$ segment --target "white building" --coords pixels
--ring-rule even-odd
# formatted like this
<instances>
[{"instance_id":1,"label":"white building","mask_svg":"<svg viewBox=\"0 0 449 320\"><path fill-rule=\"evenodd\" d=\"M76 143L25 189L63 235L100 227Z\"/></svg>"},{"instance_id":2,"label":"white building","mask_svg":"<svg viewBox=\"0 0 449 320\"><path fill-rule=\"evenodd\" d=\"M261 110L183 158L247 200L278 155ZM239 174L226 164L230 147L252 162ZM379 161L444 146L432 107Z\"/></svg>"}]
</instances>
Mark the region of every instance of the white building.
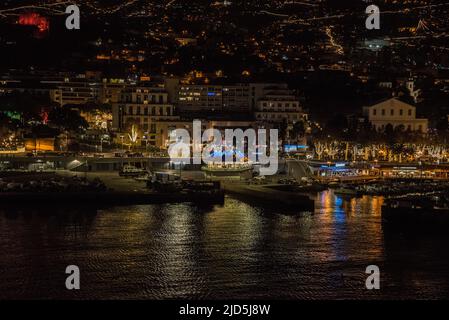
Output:
<instances>
[{"instance_id":1,"label":"white building","mask_svg":"<svg viewBox=\"0 0 449 320\"><path fill-rule=\"evenodd\" d=\"M307 119L307 115L303 113L299 100L287 90L280 90L278 89L266 94L264 97L258 100L255 112L255 120L262 123L280 123L285 121L289 124L293 124L303 119Z\"/></svg>"},{"instance_id":2,"label":"white building","mask_svg":"<svg viewBox=\"0 0 449 320\"><path fill-rule=\"evenodd\" d=\"M365 116L367 116L371 124L375 127L377 131L384 131L387 125L391 124L395 128L402 125L405 131L414 131L426 133L428 129L428 119L422 119L416 118L416 107L412 106L395 98L390 99L369 107L364 107Z\"/></svg>"}]
</instances>

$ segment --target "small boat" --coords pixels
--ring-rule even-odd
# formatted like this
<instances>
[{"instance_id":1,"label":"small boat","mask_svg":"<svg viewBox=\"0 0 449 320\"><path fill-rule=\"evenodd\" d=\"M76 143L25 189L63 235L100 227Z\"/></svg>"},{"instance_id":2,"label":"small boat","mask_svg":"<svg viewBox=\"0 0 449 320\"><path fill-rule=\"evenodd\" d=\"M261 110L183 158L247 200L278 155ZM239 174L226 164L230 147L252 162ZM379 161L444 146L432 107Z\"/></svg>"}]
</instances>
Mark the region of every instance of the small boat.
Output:
<instances>
[{"instance_id":1,"label":"small boat","mask_svg":"<svg viewBox=\"0 0 449 320\"><path fill-rule=\"evenodd\" d=\"M167 172L155 172L150 179L147 179L147 188L151 189L154 191L163 193L164 192L174 192L182 190L181 181L181 176Z\"/></svg>"},{"instance_id":2,"label":"small boat","mask_svg":"<svg viewBox=\"0 0 449 320\"><path fill-rule=\"evenodd\" d=\"M350 196L357 196L358 194L357 190L355 189L345 187L341 187L334 190L335 195L336 194Z\"/></svg>"},{"instance_id":3,"label":"small boat","mask_svg":"<svg viewBox=\"0 0 449 320\"><path fill-rule=\"evenodd\" d=\"M201 168L202 171L206 173L207 176L214 177L236 177L249 179L253 177L253 165L246 163L239 164L237 163L233 163L229 164L210 164Z\"/></svg>"},{"instance_id":4,"label":"small boat","mask_svg":"<svg viewBox=\"0 0 449 320\"><path fill-rule=\"evenodd\" d=\"M201 200L200 202L208 203L212 202L217 203L223 203L224 199L224 192L219 181L190 181L182 180L180 176L178 175L166 172L155 172L150 180L147 180L147 188L151 189L154 192L160 194L175 194L184 195L193 200Z\"/></svg>"},{"instance_id":5,"label":"small boat","mask_svg":"<svg viewBox=\"0 0 449 320\"><path fill-rule=\"evenodd\" d=\"M139 182L146 182L151 181L153 176L152 174L147 172L140 176L135 177L134 180L138 181Z\"/></svg>"},{"instance_id":6,"label":"small boat","mask_svg":"<svg viewBox=\"0 0 449 320\"><path fill-rule=\"evenodd\" d=\"M143 169L141 169L131 165L126 165L120 170L119 175L123 177L137 177L145 175L147 172Z\"/></svg>"}]
</instances>

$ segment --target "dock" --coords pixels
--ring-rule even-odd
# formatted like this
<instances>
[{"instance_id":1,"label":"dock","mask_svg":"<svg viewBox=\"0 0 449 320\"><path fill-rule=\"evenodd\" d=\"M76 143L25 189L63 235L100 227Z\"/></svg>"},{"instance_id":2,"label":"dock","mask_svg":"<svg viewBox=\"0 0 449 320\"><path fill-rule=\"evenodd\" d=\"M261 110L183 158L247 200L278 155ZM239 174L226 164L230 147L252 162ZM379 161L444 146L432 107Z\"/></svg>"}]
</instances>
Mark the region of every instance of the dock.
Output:
<instances>
[{"instance_id":1,"label":"dock","mask_svg":"<svg viewBox=\"0 0 449 320\"><path fill-rule=\"evenodd\" d=\"M89 173L76 173L65 170L54 173L39 173L25 176L20 179L39 179L39 177L51 177L57 175L64 177L74 177L72 176L84 177L90 180L98 178L106 185L107 190L103 191L69 192L0 192L0 206L14 205L27 206L54 206L67 204L72 205L112 206L129 205L161 204L174 203L194 203L199 205L204 204L224 204L224 192L220 192L213 194L197 192L187 192L183 191L171 193L155 192L148 189L144 181L138 181L132 178L127 178L121 177L115 172Z\"/></svg>"},{"instance_id":2,"label":"dock","mask_svg":"<svg viewBox=\"0 0 449 320\"><path fill-rule=\"evenodd\" d=\"M250 185L238 183L228 183L224 185L225 193L243 199L252 203L275 208L280 208L292 210L300 212L314 212L314 202L308 195L295 192L284 191L275 189L281 185Z\"/></svg>"}]
</instances>

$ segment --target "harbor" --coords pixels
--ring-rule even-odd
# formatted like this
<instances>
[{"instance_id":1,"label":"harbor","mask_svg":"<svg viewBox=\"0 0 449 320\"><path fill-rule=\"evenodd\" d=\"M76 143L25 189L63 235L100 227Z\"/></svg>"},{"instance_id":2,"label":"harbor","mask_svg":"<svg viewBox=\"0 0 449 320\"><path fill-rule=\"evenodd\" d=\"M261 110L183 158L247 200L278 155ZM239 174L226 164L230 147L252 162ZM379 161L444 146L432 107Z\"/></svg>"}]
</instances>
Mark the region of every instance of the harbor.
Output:
<instances>
[{"instance_id":1,"label":"harbor","mask_svg":"<svg viewBox=\"0 0 449 320\"><path fill-rule=\"evenodd\" d=\"M430 192L449 192L449 179L445 178L447 168L445 164L429 166L422 165L420 169L408 165L409 172L402 167L394 174L386 174L379 164L329 163L325 164L311 161L286 160L279 170L278 174L269 177L259 176L255 168L249 165L242 167L206 167L199 170L180 166L170 169L171 165L159 167L148 166L152 161L133 158L128 162L121 158L117 158L122 163L112 166L116 171L99 166L106 158L99 158L96 166L94 160L90 160L91 165L83 165L81 161L69 159L58 163L80 162L79 166L54 170L7 169L0 172L0 197L3 203L19 203L25 200L36 203L80 202L101 204L109 202L114 205L188 202L222 204L225 195L237 197L250 202L271 206L280 206L301 211L313 211L314 203L310 200L318 192L330 189L338 195L344 197L362 197L367 195L389 197L409 195L420 195ZM428 174L432 167L438 174ZM388 172L397 166L386 166ZM420 176L415 175L416 170L420 172ZM22 163L23 159L19 158L18 163ZM158 159L156 163L163 163Z\"/></svg>"}]
</instances>

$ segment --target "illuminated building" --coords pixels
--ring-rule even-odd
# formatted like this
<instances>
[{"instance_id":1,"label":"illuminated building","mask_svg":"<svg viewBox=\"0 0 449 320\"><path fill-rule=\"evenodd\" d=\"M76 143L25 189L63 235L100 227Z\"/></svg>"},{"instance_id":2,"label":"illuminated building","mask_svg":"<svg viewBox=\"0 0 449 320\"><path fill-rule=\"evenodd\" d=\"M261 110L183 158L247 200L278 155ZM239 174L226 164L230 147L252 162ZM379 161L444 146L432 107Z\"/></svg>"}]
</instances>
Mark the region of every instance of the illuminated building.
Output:
<instances>
[{"instance_id":1,"label":"illuminated building","mask_svg":"<svg viewBox=\"0 0 449 320\"><path fill-rule=\"evenodd\" d=\"M420 119L416 118L416 107L412 106L395 98L390 99L369 107L364 107L365 116L367 116L370 123L379 131L384 131L389 124L395 129L401 125L404 131L416 131L426 133L428 129L428 119Z\"/></svg>"},{"instance_id":2,"label":"illuminated building","mask_svg":"<svg viewBox=\"0 0 449 320\"><path fill-rule=\"evenodd\" d=\"M150 145L156 145L163 144L164 138L159 136L165 132L162 132L157 123L166 121L174 122L180 119L175 114L175 109L174 105L169 103L168 98L168 94L163 87L156 87L141 87L124 89L121 94L119 101L113 104L113 129L122 132L127 132L133 125L137 127L140 138L144 138L142 142L148 143Z\"/></svg>"},{"instance_id":3,"label":"illuminated building","mask_svg":"<svg viewBox=\"0 0 449 320\"><path fill-rule=\"evenodd\" d=\"M178 45L183 46L196 45L197 44L197 40L193 38L184 38L178 37L180 38L176 38L176 41L180 44Z\"/></svg>"},{"instance_id":4,"label":"illuminated building","mask_svg":"<svg viewBox=\"0 0 449 320\"><path fill-rule=\"evenodd\" d=\"M270 92L265 96L258 100L257 107L255 113L255 117L258 122L267 123L280 123L285 121L289 124L292 124L303 119L307 119L307 115L303 113L299 100L287 90L281 90L277 89Z\"/></svg>"},{"instance_id":5,"label":"illuminated building","mask_svg":"<svg viewBox=\"0 0 449 320\"><path fill-rule=\"evenodd\" d=\"M47 18L43 17L40 15L36 13L28 13L20 16L18 22L21 25L36 26L41 33L48 31L50 27L50 24Z\"/></svg>"},{"instance_id":6,"label":"illuminated building","mask_svg":"<svg viewBox=\"0 0 449 320\"><path fill-rule=\"evenodd\" d=\"M78 77L74 79L65 78L63 82L55 82L54 84L56 88L50 91L50 95L51 99L61 105L61 106L69 104L85 104L90 102L105 103L115 103L119 101L121 92L130 85L121 79L103 79L101 82L96 79L88 79L82 76Z\"/></svg>"},{"instance_id":7,"label":"illuminated building","mask_svg":"<svg viewBox=\"0 0 449 320\"><path fill-rule=\"evenodd\" d=\"M64 82L58 85L56 89L50 91L50 95L52 100L58 103L62 106L68 104L85 104L85 103L98 101L100 94L100 89L98 83L86 81L85 79L75 79L71 80L67 78Z\"/></svg>"},{"instance_id":8,"label":"illuminated building","mask_svg":"<svg viewBox=\"0 0 449 320\"><path fill-rule=\"evenodd\" d=\"M385 47L391 46L389 40L385 39L367 39L362 43L360 44L360 48L376 52L380 51Z\"/></svg>"},{"instance_id":9,"label":"illuminated building","mask_svg":"<svg viewBox=\"0 0 449 320\"><path fill-rule=\"evenodd\" d=\"M179 95L178 95L180 110L185 111L212 111L249 112L249 95L248 86L244 85L182 85L179 90Z\"/></svg>"},{"instance_id":10,"label":"illuminated building","mask_svg":"<svg viewBox=\"0 0 449 320\"><path fill-rule=\"evenodd\" d=\"M179 86L177 98L180 111L208 111L231 112L250 112L256 109L258 105L258 101L274 90L288 91L288 86L285 84L259 83L242 84L238 83L230 85L183 85Z\"/></svg>"},{"instance_id":11,"label":"illuminated building","mask_svg":"<svg viewBox=\"0 0 449 320\"><path fill-rule=\"evenodd\" d=\"M25 141L25 150L28 151L55 151L55 138L26 138Z\"/></svg>"}]
</instances>

